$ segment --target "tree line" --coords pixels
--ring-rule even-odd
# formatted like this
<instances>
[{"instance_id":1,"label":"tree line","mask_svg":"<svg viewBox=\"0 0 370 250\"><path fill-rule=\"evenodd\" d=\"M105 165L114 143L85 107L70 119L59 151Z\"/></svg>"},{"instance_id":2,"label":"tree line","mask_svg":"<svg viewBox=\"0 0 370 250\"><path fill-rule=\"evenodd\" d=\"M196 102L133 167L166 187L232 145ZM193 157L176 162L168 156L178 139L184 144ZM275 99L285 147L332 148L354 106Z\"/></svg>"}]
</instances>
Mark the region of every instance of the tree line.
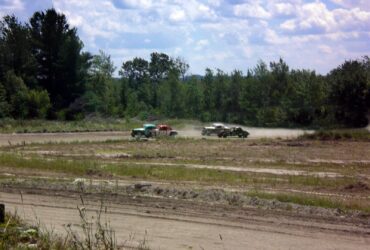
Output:
<instances>
[{"instance_id":1,"label":"tree line","mask_svg":"<svg viewBox=\"0 0 370 250\"><path fill-rule=\"evenodd\" d=\"M219 69L215 70L206 69L203 76L188 76L189 64L182 58L173 58L163 53L153 52L148 60L138 57L124 62L119 70L119 78L113 76L116 69L110 56L101 51L96 55L83 51L83 44L77 34L76 28L70 27L65 16L51 9L45 11L35 12L27 23L20 22L14 15L3 17L0 23L0 118L31 119L37 118L74 120L82 119L89 114L118 117L138 117L144 119L151 117L187 118L205 121L220 121L259 126L331 126L340 125L357 127L366 125L370 104L370 60L367 56L357 60L348 60L325 75L320 75L311 70L301 70L291 69L282 59L268 64L261 61L254 67L247 70L246 74L236 69L228 74Z\"/></svg>"}]
</instances>

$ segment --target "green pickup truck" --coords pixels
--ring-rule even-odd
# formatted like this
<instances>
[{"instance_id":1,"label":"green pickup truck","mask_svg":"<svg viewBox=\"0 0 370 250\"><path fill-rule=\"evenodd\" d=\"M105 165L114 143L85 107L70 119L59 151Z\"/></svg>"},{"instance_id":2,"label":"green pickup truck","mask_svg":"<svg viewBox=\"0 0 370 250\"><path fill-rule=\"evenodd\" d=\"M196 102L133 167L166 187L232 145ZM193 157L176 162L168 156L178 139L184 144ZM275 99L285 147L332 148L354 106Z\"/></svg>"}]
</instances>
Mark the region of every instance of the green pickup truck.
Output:
<instances>
[{"instance_id":1,"label":"green pickup truck","mask_svg":"<svg viewBox=\"0 0 370 250\"><path fill-rule=\"evenodd\" d=\"M136 128L132 130L131 135L133 137L140 137L144 136L148 138L153 136L153 130L157 129L156 128L156 125L152 124L143 124L145 125L141 128Z\"/></svg>"}]
</instances>

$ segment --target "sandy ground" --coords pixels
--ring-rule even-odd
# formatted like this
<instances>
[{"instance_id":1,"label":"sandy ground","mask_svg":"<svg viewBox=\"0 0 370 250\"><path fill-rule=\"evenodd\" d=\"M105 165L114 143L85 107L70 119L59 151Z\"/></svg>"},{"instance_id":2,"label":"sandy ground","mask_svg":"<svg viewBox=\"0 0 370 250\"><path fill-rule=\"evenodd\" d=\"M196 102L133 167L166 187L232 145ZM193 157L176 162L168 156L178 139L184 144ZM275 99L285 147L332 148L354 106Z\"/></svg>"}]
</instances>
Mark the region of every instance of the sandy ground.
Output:
<instances>
[{"instance_id":1,"label":"sandy ground","mask_svg":"<svg viewBox=\"0 0 370 250\"><path fill-rule=\"evenodd\" d=\"M105 204L109 210L104 217L115 231L118 244L135 245L145 238L150 249L367 249L370 243L370 229L363 226L357 226L331 221L317 221L305 218L295 218L291 216L279 216L253 210L202 205L181 201L152 198L121 199L111 197ZM65 227L68 223L72 225L81 223L76 207L81 203L78 195L64 194L55 195L43 194L23 194L23 198L18 194L0 192L0 200L6 203L6 211L17 211L19 215L33 222L38 221L48 229L53 228L56 233L65 234ZM99 205L97 198L88 197L85 200L85 207L93 216Z\"/></svg>"}]
</instances>

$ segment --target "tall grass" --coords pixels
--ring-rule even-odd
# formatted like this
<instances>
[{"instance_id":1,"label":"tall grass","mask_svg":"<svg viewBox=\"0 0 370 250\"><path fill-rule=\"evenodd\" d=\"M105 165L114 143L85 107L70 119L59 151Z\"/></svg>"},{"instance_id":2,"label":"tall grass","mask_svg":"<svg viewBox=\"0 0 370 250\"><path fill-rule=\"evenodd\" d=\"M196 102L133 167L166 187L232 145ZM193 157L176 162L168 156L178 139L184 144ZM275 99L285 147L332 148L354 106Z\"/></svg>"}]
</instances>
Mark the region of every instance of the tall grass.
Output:
<instances>
[{"instance_id":1,"label":"tall grass","mask_svg":"<svg viewBox=\"0 0 370 250\"><path fill-rule=\"evenodd\" d=\"M51 249L58 250L75 249L71 244L68 238L60 237L51 232L42 230L39 225L37 226L31 226L22 221L22 220L17 213L13 214L8 213L6 216L6 221L4 224L0 224L0 249L35 249L36 246L38 250L39 249Z\"/></svg>"}]
</instances>

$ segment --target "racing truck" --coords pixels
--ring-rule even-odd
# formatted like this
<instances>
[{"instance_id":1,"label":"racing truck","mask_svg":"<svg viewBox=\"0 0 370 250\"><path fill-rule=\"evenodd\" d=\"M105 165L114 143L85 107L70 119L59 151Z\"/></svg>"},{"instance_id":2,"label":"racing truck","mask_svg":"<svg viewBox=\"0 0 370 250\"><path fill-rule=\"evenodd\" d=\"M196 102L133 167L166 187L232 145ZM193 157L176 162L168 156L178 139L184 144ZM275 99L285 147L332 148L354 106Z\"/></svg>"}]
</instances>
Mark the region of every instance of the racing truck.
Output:
<instances>
[{"instance_id":1,"label":"racing truck","mask_svg":"<svg viewBox=\"0 0 370 250\"><path fill-rule=\"evenodd\" d=\"M156 125L152 124L144 124L142 128L136 128L132 130L131 135L133 137L141 137L146 136L144 137L148 138L153 136L153 130L157 129L156 128Z\"/></svg>"},{"instance_id":2,"label":"racing truck","mask_svg":"<svg viewBox=\"0 0 370 250\"><path fill-rule=\"evenodd\" d=\"M145 136L147 138L159 136L174 136L178 134L178 132L177 131L172 129L169 125L163 124L157 126L154 124L145 124L144 123L143 128L136 128L132 130L131 135L133 137L141 137Z\"/></svg>"},{"instance_id":3,"label":"racing truck","mask_svg":"<svg viewBox=\"0 0 370 250\"><path fill-rule=\"evenodd\" d=\"M168 136L174 136L178 135L178 132L170 127L171 126L164 124L160 124L162 125L158 125L156 129L154 130L155 136L163 136L161 135Z\"/></svg>"},{"instance_id":4,"label":"racing truck","mask_svg":"<svg viewBox=\"0 0 370 250\"><path fill-rule=\"evenodd\" d=\"M240 127L232 127L230 128L224 129L219 131L218 136L218 137L223 138L225 138L229 136L236 136L240 138L247 138L249 134L250 133L244 130Z\"/></svg>"},{"instance_id":5,"label":"racing truck","mask_svg":"<svg viewBox=\"0 0 370 250\"><path fill-rule=\"evenodd\" d=\"M226 129L228 129L228 127L221 123L213 123L212 126L204 127L203 128L201 134L204 136L217 135L222 131Z\"/></svg>"}]
</instances>

